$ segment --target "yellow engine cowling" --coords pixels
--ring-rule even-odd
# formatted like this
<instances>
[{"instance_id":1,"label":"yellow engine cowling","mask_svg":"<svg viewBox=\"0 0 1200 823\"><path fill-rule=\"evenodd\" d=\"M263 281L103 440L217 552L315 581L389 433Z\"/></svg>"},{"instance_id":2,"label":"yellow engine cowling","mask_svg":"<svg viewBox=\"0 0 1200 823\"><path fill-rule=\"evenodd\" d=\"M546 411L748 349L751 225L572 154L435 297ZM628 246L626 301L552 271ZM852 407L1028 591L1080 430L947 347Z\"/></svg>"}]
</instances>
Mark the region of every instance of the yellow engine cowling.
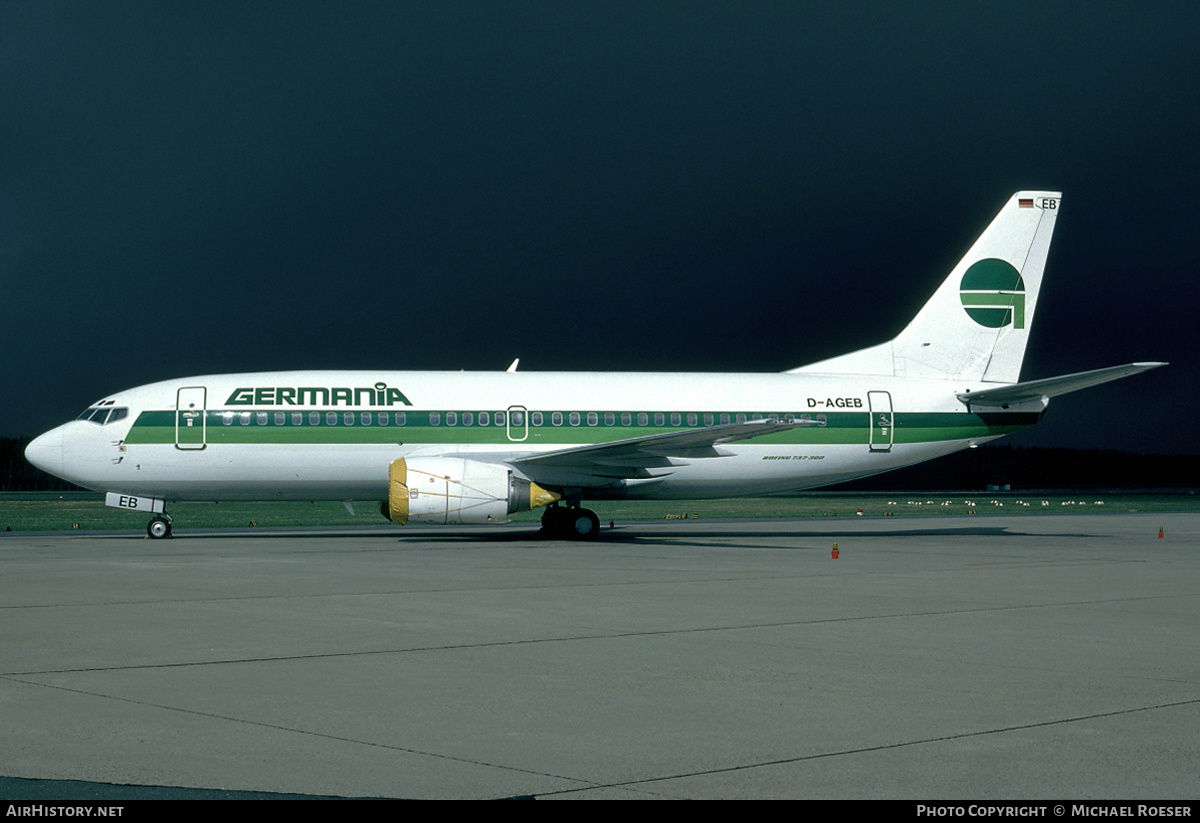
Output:
<instances>
[{"instance_id":1,"label":"yellow engine cowling","mask_svg":"<svg viewBox=\"0 0 1200 823\"><path fill-rule=\"evenodd\" d=\"M504 523L508 514L544 506L559 499L559 494L545 490L536 484L515 476L507 466L457 458L421 458L410 460L399 458L391 463L389 469L389 497L380 508L385 517L402 526L410 522L449 524Z\"/></svg>"}]
</instances>

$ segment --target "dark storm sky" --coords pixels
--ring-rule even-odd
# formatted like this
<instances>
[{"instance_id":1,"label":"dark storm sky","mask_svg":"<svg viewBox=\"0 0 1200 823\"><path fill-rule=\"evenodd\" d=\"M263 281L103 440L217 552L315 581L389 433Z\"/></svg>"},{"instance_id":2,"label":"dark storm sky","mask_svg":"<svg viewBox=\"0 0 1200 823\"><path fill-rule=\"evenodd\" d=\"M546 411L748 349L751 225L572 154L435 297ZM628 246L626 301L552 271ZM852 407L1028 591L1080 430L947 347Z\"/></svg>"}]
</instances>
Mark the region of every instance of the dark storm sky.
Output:
<instances>
[{"instance_id":1,"label":"dark storm sky","mask_svg":"<svg viewBox=\"0 0 1200 823\"><path fill-rule=\"evenodd\" d=\"M1 435L30 435L57 425L106 393L151 381L199 373L298 368L503 369L518 355L523 370L781 370L886 340L900 330L1014 190L1062 189L1064 201L1022 378L1029 379L1140 360L1172 360L1170 368L1055 400L1043 424L1010 443L1200 454L1196 315L1200 104L1200 4L475 2L471 3L26 3L0 5L0 284L4 298Z\"/></svg>"}]
</instances>

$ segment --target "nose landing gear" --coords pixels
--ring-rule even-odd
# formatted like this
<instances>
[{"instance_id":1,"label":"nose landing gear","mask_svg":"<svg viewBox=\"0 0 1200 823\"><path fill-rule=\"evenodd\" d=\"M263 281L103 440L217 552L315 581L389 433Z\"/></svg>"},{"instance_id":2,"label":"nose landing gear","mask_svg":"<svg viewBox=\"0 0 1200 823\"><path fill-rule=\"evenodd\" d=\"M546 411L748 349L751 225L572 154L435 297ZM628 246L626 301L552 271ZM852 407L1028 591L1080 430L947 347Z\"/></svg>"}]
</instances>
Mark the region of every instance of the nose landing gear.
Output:
<instances>
[{"instance_id":1,"label":"nose landing gear","mask_svg":"<svg viewBox=\"0 0 1200 823\"><path fill-rule=\"evenodd\" d=\"M171 522L169 518L159 515L151 519L147 527L147 534L152 539L163 539L171 536Z\"/></svg>"}]
</instances>

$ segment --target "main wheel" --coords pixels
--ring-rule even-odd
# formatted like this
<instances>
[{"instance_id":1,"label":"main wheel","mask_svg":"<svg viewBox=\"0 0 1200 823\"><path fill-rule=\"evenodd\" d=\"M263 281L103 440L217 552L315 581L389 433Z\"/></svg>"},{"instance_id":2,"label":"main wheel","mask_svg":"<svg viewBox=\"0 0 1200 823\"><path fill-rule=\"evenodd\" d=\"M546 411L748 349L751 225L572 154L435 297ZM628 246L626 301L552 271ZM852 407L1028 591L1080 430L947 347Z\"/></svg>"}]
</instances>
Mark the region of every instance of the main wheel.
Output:
<instances>
[{"instance_id":1,"label":"main wheel","mask_svg":"<svg viewBox=\"0 0 1200 823\"><path fill-rule=\"evenodd\" d=\"M555 539L595 539L598 535L600 527L598 516L592 511L580 507L553 506L546 509L542 518L542 530L543 536Z\"/></svg>"},{"instance_id":2,"label":"main wheel","mask_svg":"<svg viewBox=\"0 0 1200 823\"><path fill-rule=\"evenodd\" d=\"M169 521L161 517L155 517L149 523L147 527L147 533L151 539L162 539L170 536L171 532L171 525Z\"/></svg>"},{"instance_id":3,"label":"main wheel","mask_svg":"<svg viewBox=\"0 0 1200 823\"><path fill-rule=\"evenodd\" d=\"M553 538L561 538L567 530L570 511L566 507L555 505L547 508L543 513L541 520L542 531L545 536Z\"/></svg>"},{"instance_id":4,"label":"main wheel","mask_svg":"<svg viewBox=\"0 0 1200 823\"><path fill-rule=\"evenodd\" d=\"M574 510L569 522L571 535L577 539L595 539L598 535L600 527L598 516L591 510L580 508Z\"/></svg>"}]
</instances>

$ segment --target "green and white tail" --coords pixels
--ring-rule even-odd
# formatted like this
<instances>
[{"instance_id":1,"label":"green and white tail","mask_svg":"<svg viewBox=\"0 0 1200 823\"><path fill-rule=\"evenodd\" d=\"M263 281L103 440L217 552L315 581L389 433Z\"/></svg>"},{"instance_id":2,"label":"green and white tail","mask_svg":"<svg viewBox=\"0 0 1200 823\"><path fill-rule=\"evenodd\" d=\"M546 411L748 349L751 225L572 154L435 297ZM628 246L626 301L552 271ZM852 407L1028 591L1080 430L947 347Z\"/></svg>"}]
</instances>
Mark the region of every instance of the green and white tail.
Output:
<instances>
[{"instance_id":1,"label":"green and white tail","mask_svg":"<svg viewBox=\"0 0 1200 823\"><path fill-rule=\"evenodd\" d=\"M788 373L826 372L948 378L977 382L1017 383L1034 314L1054 225L1061 203L1061 192L1024 191L1015 193L912 321L895 339L877 346L795 369Z\"/></svg>"}]
</instances>

